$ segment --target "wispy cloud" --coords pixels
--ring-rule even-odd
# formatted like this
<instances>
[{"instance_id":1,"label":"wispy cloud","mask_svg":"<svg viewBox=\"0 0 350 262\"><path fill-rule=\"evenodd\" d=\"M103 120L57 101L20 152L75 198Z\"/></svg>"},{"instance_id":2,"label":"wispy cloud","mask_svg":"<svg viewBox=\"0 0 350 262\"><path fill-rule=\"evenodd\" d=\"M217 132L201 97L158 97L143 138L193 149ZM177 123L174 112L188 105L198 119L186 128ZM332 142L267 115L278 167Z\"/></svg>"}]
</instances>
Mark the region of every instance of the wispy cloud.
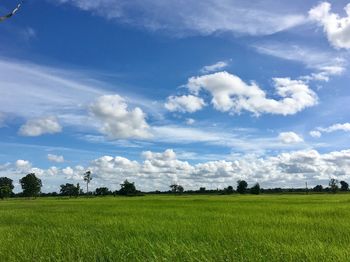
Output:
<instances>
[{"instance_id":1,"label":"wispy cloud","mask_svg":"<svg viewBox=\"0 0 350 262\"><path fill-rule=\"evenodd\" d=\"M287 60L298 62L302 64L308 68L314 70L315 72L309 75L302 77L303 79L308 80L329 81L330 76L335 76L340 75L344 73L346 69L347 62L344 54L321 50L305 46L301 46L296 44L292 44L276 42L264 43L254 45L254 48L260 53L265 54Z\"/></svg>"},{"instance_id":2,"label":"wispy cloud","mask_svg":"<svg viewBox=\"0 0 350 262\"><path fill-rule=\"evenodd\" d=\"M132 1L122 0L56 0L56 2L63 3L68 3L77 7L85 11L88 11L106 18L133 25L133 26L142 27L152 31L164 31L179 36L190 34L208 35L217 32L227 31L241 34L258 35L268 35L291 28L305 22L306 18L302 15L298 13L289 12L284 9L272 11L271 3L264 2L264 4L245 1L211 0L199 1L193 0L183 1L169 0L171 1L153 0ZM174 12L174 10L181 10L181 12Z\"/></svg>"},{"instance_id":3,"label":"wispy cloud","mask_svg":"<svg viewBox=\"0 0 350 262\"><path fill-rule=\"evenodd\" d=\"M200 69L200 72L205 74L208 73L219 71L224 69L229 66L229 61L219 61L215 63L210 65L204 66L204 67Z\"/></svg>"},{"instance_id":4,"label":"wispy cloud","mask_svg":"<svg viewBox=\"0 0 350 262\"><path fill-rule=\"evenodd\" d=\"M338 131L350 132L350 123L337 123L327 127L318 127L314 130L310 131L310 135L313 137L317 138L321 137L322 133L330 133Z\"/></svg>"},{"instance_id":5,"label":"wispy cloud","mask_svg":"<svg viewBox=\"0 0 350 262\"><path fill-rule=\"evenodd\" d=\"M107 84L95 79L90 81L84 80L94 78L78 70L63 69L54 67L40 65L24 61L10 60L2 58L0 61L0 111L2 115L14 116L26 119L39 118L50 116L57 117L60 123L80 129L91 130L97 129L97 124L88 113L88 106L98 97L108 94L124 93L116 87L113 93ZM162 109L161 105L158 106L152 101L135 94L132 99L128 98L129 94L125 94L127 103L135 106L140 105L152 114L155 112L159 113Z\"/></svg>"}]
</instances>

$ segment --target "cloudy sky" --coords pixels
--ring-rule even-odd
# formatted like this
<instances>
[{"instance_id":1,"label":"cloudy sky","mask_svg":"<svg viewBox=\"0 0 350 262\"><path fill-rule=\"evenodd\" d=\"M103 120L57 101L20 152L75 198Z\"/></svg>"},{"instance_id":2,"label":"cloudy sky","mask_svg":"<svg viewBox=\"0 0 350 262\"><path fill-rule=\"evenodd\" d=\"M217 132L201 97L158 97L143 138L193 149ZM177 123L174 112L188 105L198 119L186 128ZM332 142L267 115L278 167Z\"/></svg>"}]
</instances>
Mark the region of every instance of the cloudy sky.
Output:
<instances>
[{"instance_id":1,"label":"cloudy sky","mask_svg":"<svg viewBox=\"0 0 350 262\"><path fill-rule=\"evenodd\" d=\"M258 181L263 187L303 187L307 181L310 186L318 184L326 185L330 178L350 180L350 90L349 85L350 3L342 0L323 2L308 0L283 1L261 0L246 1L240 0L167 0L44 0L26 1L16 15L0 24L0 176L7 176L13 179L19 192L18 178L33 171L43 180L43 192L58 191L61 183L82 183L82 175L87 169L93 172L92 188L104 185L116 190L124 179L134 181L141 190L167 190L171 183L181 183L186 189L209 188L222 188L236 184L237 179L246 179L250 185ZM0 12L5 13L13 8L14 0L0 2Z\"/></svg>"}]
</instances>

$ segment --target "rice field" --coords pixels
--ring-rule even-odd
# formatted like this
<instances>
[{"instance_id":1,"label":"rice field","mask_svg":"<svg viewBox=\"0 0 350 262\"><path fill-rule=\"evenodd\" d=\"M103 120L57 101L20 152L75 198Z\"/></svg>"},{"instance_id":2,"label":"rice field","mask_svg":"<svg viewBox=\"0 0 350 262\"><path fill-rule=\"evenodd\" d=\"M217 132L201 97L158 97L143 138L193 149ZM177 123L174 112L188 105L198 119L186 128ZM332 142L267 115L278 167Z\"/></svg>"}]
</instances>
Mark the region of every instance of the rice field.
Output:
<instances>
[{"instance_id":1,"label":"rice field","mask_svg":"<svg viewBox=\"0 0 350 262\"><path fill-rule=\"evenodd\" d=\"M82 198L73 199L59 198L39 198L35 200L15 199L0 201L0 261L178 261L349 261L350 253L350 194L332 195L265 195L253 196L249 195L215 196L161 196Z\"/></svg>"}]
</instances>

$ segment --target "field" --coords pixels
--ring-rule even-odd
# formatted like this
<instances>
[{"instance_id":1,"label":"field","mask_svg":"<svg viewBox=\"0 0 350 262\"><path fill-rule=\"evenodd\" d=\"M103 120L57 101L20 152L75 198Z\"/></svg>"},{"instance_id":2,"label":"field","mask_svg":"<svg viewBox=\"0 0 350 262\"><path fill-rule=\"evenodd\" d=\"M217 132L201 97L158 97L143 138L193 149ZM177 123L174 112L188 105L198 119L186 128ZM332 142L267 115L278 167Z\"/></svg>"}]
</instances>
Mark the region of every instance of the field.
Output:
<instances>
[{"instance_id":1,"label":"field","mask_svg":"<svg viewBox=\"0 0 350 262\"><path fill-rule=\"evenodd\" d=\"M281 195L241 196L150 196L126 198L120 197L64 199L54 198L44 198L33 200L15 199L0 201L0 261L178 261L349 261L350 251L350 195Z\"/></svg>"}]
</instances>

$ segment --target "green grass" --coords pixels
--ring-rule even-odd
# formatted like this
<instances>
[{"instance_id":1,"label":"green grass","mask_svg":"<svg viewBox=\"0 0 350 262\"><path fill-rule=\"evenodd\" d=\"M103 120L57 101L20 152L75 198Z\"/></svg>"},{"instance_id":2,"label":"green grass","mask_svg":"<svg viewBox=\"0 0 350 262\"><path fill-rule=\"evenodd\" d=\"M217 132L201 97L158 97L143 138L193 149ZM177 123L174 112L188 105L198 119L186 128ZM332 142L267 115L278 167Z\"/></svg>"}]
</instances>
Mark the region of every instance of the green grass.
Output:
<instances>
[{"instance_id":1,"label":"green grass","mask_svg":"<svg viewBox=\"0 0 350 262\"><path fill-rule=\"evenodd\" d=\"M119 197L64 199L45 198L33 200L12 200L0 201L0 261L178 261L350 261L350 195L284 195L234 196L151 196L128 198Z\"/></svg>"}]
</instances>

